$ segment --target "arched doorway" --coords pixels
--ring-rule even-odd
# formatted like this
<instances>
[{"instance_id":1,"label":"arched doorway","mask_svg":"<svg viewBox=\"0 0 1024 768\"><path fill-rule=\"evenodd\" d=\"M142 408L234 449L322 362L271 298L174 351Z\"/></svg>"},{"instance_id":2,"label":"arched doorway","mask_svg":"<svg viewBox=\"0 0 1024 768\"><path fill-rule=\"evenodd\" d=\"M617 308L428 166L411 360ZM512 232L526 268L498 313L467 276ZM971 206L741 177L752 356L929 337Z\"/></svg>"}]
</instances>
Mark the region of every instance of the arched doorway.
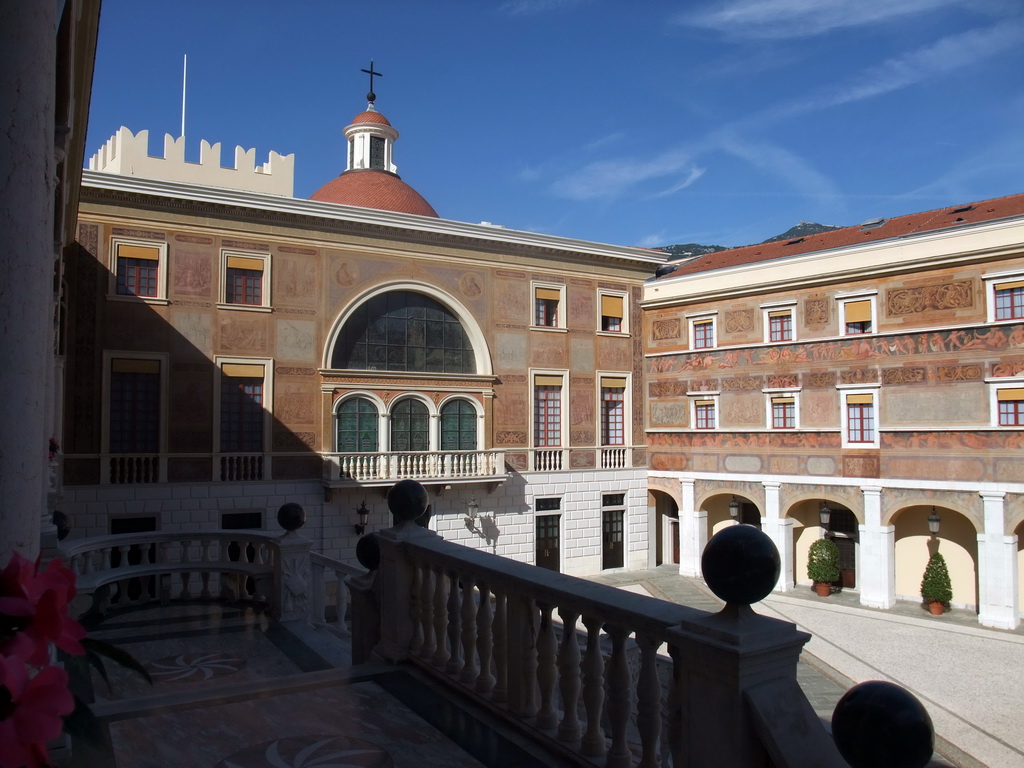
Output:
<instances>
[{"instance_id":1,"label":"arched doorway","mask_svg":"<svg viewBox=\"0 0 1024 768\"><path fill-rule=\"evenodd\" d=\"M854 512L842 503L828 499L807 499L796 503L787 510L785 516L793 521L793 577L797 584L811 584L807 572L808 552L813 542L826 536L832 538L839 549L841 574L836 586L849 589L857 589L857 570L859 539L859 521ZM827 526L822 526L821 509L823 504L828 507L829 519Z\"/></svg>"},{"instance_id":2,"label":"arched doorway","mask_svg":"<svg viewBox=\"0 0 1024 768\"><path fill-rule=\"evenodd\" d=\"M827 533L834 541L839 549L840 559L840 587L848 589L853 589L857 587L856 571L858 536L858 522L854 514L847 508L830 504L830 517Z\"/></svg>"},{"instance_id":3,"label":"arched doorway","mask_svg":"<svg viewBox=\"0 0 1024 768\"><path fill-rule=\"evenodd\" d=\"M680 549L679 508L677 502L668 493L654 489L649 489L649 504L656 509L655 539L654 543L655 565L661 565L667 563L679 564L680 560Z\"/></svg>"},{"instance_id":4,"label":"arched doorway","mask_svg":"<svg viewBox=\"0 0 1024 768\"><path fill-rule=\"evenodd\" d=\"M968 517L952 509L939 507L934 508L941 520L939 534L933 537L928 529L928 517L933 510L932 506L918 505L904 508L893 515L892 522L895 528L895 590L897 598L920 601L920 587L925 567L931 554L937 551L941 553L947 564L953 589L953 604L976 609L978 604L977 529Z\"/></svg>"}]
</instances>

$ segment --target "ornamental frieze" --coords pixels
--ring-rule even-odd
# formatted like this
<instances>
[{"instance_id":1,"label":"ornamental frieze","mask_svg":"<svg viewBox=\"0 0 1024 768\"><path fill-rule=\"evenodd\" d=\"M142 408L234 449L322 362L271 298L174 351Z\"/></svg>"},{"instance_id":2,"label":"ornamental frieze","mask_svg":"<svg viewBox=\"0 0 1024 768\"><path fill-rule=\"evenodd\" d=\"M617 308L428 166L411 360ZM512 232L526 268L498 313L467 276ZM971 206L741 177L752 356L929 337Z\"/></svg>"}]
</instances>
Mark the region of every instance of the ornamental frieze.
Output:
<instances>
[{"instance_id":1,"label":"ornamental frieze","mask_svg":"<svg viewBox=\"0 0 1024 768\"><path fill-rule=\"evenodd\" d=\"M965 431L905 432L880 432L880 446L883 450L929 449L950 450L956 452L966 449L970 451L985 450L1019 450L1024 448L1024 433L1013 431Z\"/></svg>"},{"instance_id":2,"label":"ornamental frieze","mask_svg":"<svg viewBox=\"0 0 1024 768\"><path fill-rule=\"evenodd\" d=\"M270 251L270 245L266 243L262 243L251 241L227 239L226 238L221 241L222 247L229 248L237 248L246 250L261 251Z\"/></svg>"},{"instance_id":3,"label":"ornamental frieze","mask_svg":"<svg viewBox=\"0 0 1024 768\"><path fill-rule=\"evenodd\" d=\"M525 383L528 381L528 377L524 375L510 374L501 377L503 383Z\"/></svg>"},{"instance_id":4,"label":"ornamental frieze","mask_svg":"<svg viewBox=\"0 0 1024 768\"><path fill-rule=\"evenodd\" d=\"M981 365L953 365L937 366L936 371L938 380L943 382L956 381L968 381L981 380L983 377L983 369Z\"/></svg>"},{"instance_id":5,"label":"ornamental frieze","mask_svg":"<svg viewBox=\"0 0 1024 768\"><path fill-rule=\"evenodd\" d=\"M844 477L855 477L876 478L880 476L880 459L876 456L843 456L842 463L842 473Z\"/></svg>"},{"instance_id":6,"label":"ornamental frieze","mask_svg":"<svg viewBox=\"0 0 1024 768\"><path fill-rule=\"evenodd\" d=\"M762 388L762 377L734 377L721 380L721 387L723 391L756 391Z\"/></svg>"},{"instance_id":7,"label":"ornamental frieze","mask_svg":"<svg viewBox=\"0 0 1024 768\"><path fill-rule=\"evenodd\" d=\"M316 248L310 248L285 245L280 245L276 247L279 252L302 255L316 256L318 252Z\"/></svg>"},{"instance_id":8,"label":"ornamental frieze","mask_svg":"<svg viewBox=\"0 0 1024 768\"><path fill-rule=\"evenodd\" d=\"M830 302L826 299L808 299L804 301L804 321L805 325L814 327L827 325L830 321Z\"/></svg>"},{"instance_id":9,"label":"ornamental frieze","mask_svg":"<svg viewBox=\"0 0 1024 768\"><path fill-rule=\"evenodd\" d=\"M213 306L211 302L207 302L186 300L175 300L169 303L172 306L180 306L197 307L208 308Z\"/></svg>"},{"instance_id":10,"label":"ornamental frieze","mask_svg":"<svg viewBox=\"0 0 1024 768\"><path fill-rule=\"evenodd\" d=\"M524 446L527 441L527 435L525 431L516 431L511 430L507 431L498 431L495 435L495 444L499 445Z\"/></svg>"},{"instance_id":11,"label":"ornamental frieze","mask_svg":"<svg viewBox=\"0 0 1024 768\"><path fill-rule=\"evenodd\" d=\"M766 377L766 387L770 389L791 389L799 387L800 377L796 374L787 374L785 375L770 375Z\"/></svg>"},{"instance_id":12,"label":"ornamental frieze","mask_svg":"<svg viewBox=\"0 0 1024 768\"><path fill-rule=\"evenodd\" d=\"M840 371L840 384L875 384L879 383L878 371L874 369L852 369Z\"/></svg>"},{"instance_id":13,"label":"ornamental frieze","mask_svg":"<svg viewBox=\"0 0 1024 768\"><path fill-rule=\"evenodd\" d=\"M973 281L963 280L943 284L892 289L886 293L886 315L891 316L904 316L932 310L939 310L969 308L974 305Z\"/></svg>"},{"instance_id":14,"label":"ornamental frieze","mask_svg":"<svg viewBox=\"0 0 1024 768\"><path fill-rule=\"evenodd\" d=\"M598 287L602 289L625 291L627 290L627 286L623 284L600 281L598 283Z\"/></svg>"},{"instance_id":15,"label":"ornamental frieze","mask_svg":"<svg viewBox=\"0 0 1024 768\"><path fill-rule=\"evenodd\" d=\"M161 241L165 241L166 237L165 233L139 229L133 229L118 227L112 227L112 234L116 236L120 236Z\"/></svg>"},{"instance_id":16,"label":"ornamental frieze","mask_svg":"<svg viewBox=\"0 0 1024 768\"><path fill-rule=\"evenodd\" d=\"M690 384L690 391L697 392L715 392L720 390L720 383L718 379L707 379L705 380L693 380Z\"/></svg>"},{"instance_id":17,"label":"ornamental frieze","mask_svg":"<svg viewBox=\"0 0 1024 768\"><path fill-rule=\"evenodd\" d=\"M882 384L894 384L922 383L927 381L927 369L923 367L902 367L900 368L891 368L883 369L882 374Z\"/></svg>"},{"instance_id":18,"label":"ornamental frieze","mask_svg":"<svg viewBox=\"0 0 1024 768\"><path fill-rule=\"evenodd\" d=\"M748 332L754 329L756 320L755 311L747 309L727 312L724 315L724 329L727 334Z\"/></svg>"},{"instance_id":19,"label":"ornamental frieze","mask_svg":"<svg viewBox=\"0 0 1024 768\"><path fill-rule=\"evenodd\" d=\"M807 388L827 388L834 387L836 383L836 373L831 372L813 372L805 375L805 384Z\"/></svg>"},{"instance_id":20,"label":"ornamental frieze","mask_svg":"<svg viewBox=\"0 0 1024 768\"><path fill-rule=\"evenodd\" d=\"M661 340L676 339L680 337L681 333L681 321L677 318L663 320L655 320L652 324L652 339L656 341Z\"/></svg>"},{"instance_id":21,"label":"ornamental frieze","mask_svg":"<svg viewBox=\"0 0 1024 768\"><path fill-rule=\"evenodd\" d=\"M1018 375L1024 371L1024 361L1003 361L992 364L992 377L1010 377Z\"/></svg>"},{"instance_id":22,"label":"ornamental frieze","mask_svg":"<svg viewBox=\"0 0 1024 768\"><path fill-rule=\"evenodd\" d=\"M276 374L281 375L310 376L315 375L318 370L314 368L278 366L274 369Z\"/></svg>"},{"instance_id":23,"label":"ornamental frieze","mask_svg":"<svg viewBox=\"0 0 1024 768\"><path fill-rule=\"evenodd\" d=\"M590 288L593 287L593 281L585 279L579 278L570 278L569 283L571 285Z\"/></svg>"},{"instance_id":24,"label":"ornamental frieze","mask_svg":"<svg viewBox=\"0 0 1024 768\"><path fill-rule=\"evenodd\" d=\"M314 316L317 314L316 310L309 309L283 308L275 307L274 312L279 314L288 315L297 315Z\"/></svg>"},{"instance_id":25,"label":"ornamental frieze","mask_svg":"<svg viewBox=\"0 0 1024 768\"><path fill-rule=\"evenodd\" d=\"M213 245L214 241L211 237L192 235L177 234L173 236L175 241L192 244L207 245Z\"/></svg>"},{"instance_id":26,"label":"ornamental frieze","mask_svg":"<svg viewBox=\"0 0 1024 768\"><path fill-rule=\"evenodd\" d=\"M525 280L527 277L526 273L516 271L502 270L500 269L495 272L496 276L504 278Z\"/></svg>"},{"instance_id":27,"label":"ornamental frieze","mask_svg":"<svg viewBox=\"0 0 1024 768\"><path fill-rule=\"evenodd\" d=\"M570 459L569 463L571 468L576 469L586 469L593 468L596 464L595 456L593 451L570 451Z\"/></svg>"},{"instance_id":28,"label":"ornamental frieze","mask_svg":"<svg viewBox=\"0 0 1024 768\"><path fill-rule=\"evenodd\" d=\"M792 448L804 451L813 450L838 450L841 446L841 435L837 432L805 432L796 433L752 432L747 433L689 432L651 433L647 439L651 447L697 448L768 451L781 448Z\"/></svg>"},{"instance_id":29,"label":"ornamental frieze","mask_svg":"<svg viewBox=\"0 0 1024 768\"><path fill-rule=\"evenodd\" d=\"M334 384L345 384L351 387L367 388L388 387L398 387L405 388L414 387L418 389L429 388L450 388L455 387L470 388L480 387L480 382L463 381L456 379L440 379L432 380L391 377L359 376L339 374L333 375L323 375L323 382Z\"/></svg>"},{"instance_id":30,"label":"ornamental frieze","mask_svg":"<svg viewBox=\"0 0 1024 768\"><path fill-rule=\"evenodd\" d=\"M649 383L649 393L650 397L662 397L685 396L688 390L688 381L672 380L674 381L654 382Z\"/></svg>"}]
</instances>

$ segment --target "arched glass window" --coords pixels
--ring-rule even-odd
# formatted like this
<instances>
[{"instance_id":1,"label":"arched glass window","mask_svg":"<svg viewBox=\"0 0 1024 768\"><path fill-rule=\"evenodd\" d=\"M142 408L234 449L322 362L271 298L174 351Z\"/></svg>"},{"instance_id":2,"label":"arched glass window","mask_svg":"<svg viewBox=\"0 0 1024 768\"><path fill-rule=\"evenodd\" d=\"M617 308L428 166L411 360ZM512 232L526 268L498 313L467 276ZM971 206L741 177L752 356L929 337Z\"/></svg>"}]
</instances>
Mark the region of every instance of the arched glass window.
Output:
<instances>
[{"instance_id":1,"label":"arched glass window","mask_svg":"<svg viewBox=\"0 0 1024 768\"><path fill-rule=\"evenodd\" d=\"M396 403L391 413L391 452L407 452L426 451L430 450L429 435L429 415L427 407L421 402L412 398L407 398Z\"/></svg>"},{"instance_id":2,"label":"arched glass window","mask_svg":"<svg viewBox=\"0 0 1024 768\"><path fill-rule=\"evenodd\" d=\"M377 452L379 443L378 439L379 417L376 407L369 399L360 397L344 401L338 408L336 418L336 450L341 453Z\"/></svg>"},{"instance_id":3,"label":"arched glass window","mask_svg":"<svg viewBox=\"0 0 1024 768\"><path fill-rule=\"evenodd\" d=\"M465 400L460 399L450 401L443 406L440 412L440 449L446 451L472 451L477 449L477 413L471 403Z\"/></svg>"},{"instance_id":4,"label":"arched glass window","mask_svg":"<svg viewBox=\"0 0 1024 768\"><path fill-rule=\"evenodd\" d=\"M331 366L336 369L407 371L462 374L476 372L475 355L469 339L457 317L446 307L431 297L411 291L393 291L370 298L356 310L341 330L332 355Z\"/></svg>"}]
</instances>

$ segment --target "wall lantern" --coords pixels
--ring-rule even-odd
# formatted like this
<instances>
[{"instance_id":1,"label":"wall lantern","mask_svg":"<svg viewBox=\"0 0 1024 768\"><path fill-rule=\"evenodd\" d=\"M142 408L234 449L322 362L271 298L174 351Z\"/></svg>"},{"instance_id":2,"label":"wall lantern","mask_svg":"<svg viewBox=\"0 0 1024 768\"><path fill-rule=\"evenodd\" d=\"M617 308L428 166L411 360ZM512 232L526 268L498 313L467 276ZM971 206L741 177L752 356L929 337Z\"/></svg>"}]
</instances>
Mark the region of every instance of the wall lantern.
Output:
<instances>
[{"instance_id":1,"label":"wall lantern","mask_svg":"<svg viewBox=\"0 0 1024 768\"><path fill-rule=\"evenodd\" d=\"M468 525L476 522L479 510L479 505L474 496L466 503L467 515L466 519Z\"/></svg>"},{"instance_id":2,"label":"wall lantern","mask_svg":"<svg viewBox=\"0 0 1024 768\"><path fill-rule=\"evenodd\" d=\"M358 523L354 526L356 534L360 536L364 534L368 522L369 512L365 504L365 498L359 507L355 511L358 517Z\"/></svg>"},{"instance_id":3,"label":"wall lantern","mask_svg":"<svg viewBox=\"0 0 1024 768\"><path fill-rule=\"evenodd\" d=\"M730 516L735 520L738 520L740 509L740 505L734 494L728 506Z\"/></svg>"},{"instance_id":4,"label":"wall lantern","mask_svg":"<svg viewBox=\"0 0 1024 768\"><path fill-rule=\"evenodd\" d=\"M831 515L831 510L823 500L818 512L821 525L827 532Z\"/></svg>"},{"instance_id":5,"label":"wall lantern","mask_svg":"<svg viewBox=\"0 0 1024 768\"><path fill-rule=\"evenodd\" d=\"M941 521L939 516L936 511L934 506L932 506L932 510L927 519L929 531L932 536L936 536L939 531Z\"/></svg>"}]
</instances>

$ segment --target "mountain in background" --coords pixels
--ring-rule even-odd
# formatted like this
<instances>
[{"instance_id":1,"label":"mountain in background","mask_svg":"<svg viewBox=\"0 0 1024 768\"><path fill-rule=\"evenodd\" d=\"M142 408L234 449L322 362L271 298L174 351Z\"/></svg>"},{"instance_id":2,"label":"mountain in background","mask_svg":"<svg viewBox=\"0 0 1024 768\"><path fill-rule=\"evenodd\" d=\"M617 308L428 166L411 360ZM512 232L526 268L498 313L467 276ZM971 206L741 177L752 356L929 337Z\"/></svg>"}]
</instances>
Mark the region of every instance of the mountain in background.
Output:
<instances>
[{"instance_id":1,"label":"mountain in background","mask_svg":"<svg viewBox=\"0 0 1024 768\"><path fill-rule=\"evenodd\" d=\"M693 243L664 246L658 249L669 253L673 260L694 258L712 253L729 250L729 248L718 245L704 245ZM832 225L825 225L813 222L802 222L783 233L761 242L766 243L781 241L787 241L819 233L839 229L844 227Z\"/></svg>"}]
</instances>

